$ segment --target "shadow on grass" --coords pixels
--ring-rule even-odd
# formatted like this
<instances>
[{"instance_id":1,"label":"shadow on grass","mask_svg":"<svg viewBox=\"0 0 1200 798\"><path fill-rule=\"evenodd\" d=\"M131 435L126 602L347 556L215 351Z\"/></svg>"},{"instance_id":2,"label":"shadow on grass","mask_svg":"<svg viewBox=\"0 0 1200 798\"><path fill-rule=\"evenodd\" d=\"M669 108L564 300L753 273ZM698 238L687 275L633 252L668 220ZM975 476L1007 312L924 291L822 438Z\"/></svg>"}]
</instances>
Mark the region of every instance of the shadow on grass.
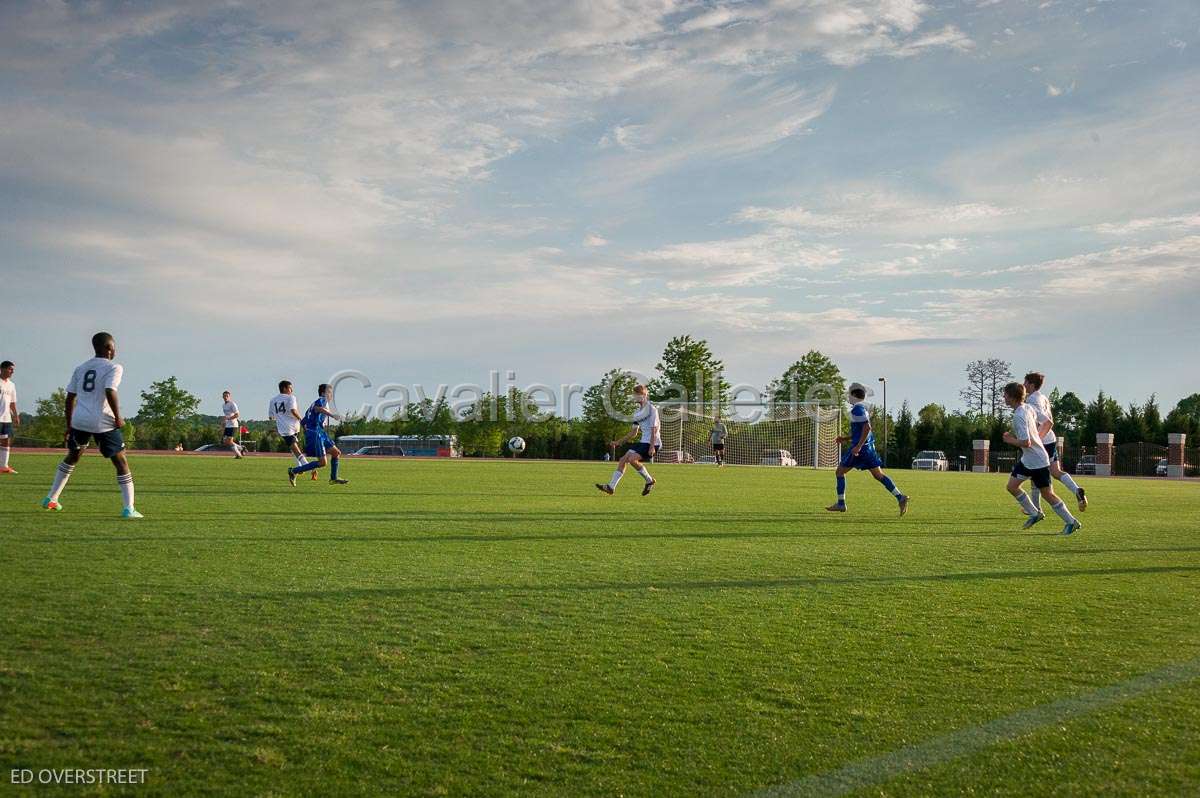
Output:
<instances>
[{"instance_id":1,"label":"shadow on grass","mask_svg":"<svg viewBox=\"0 0 1200 798\"><path fill-rule=\"evenodd\" d=\"M273 600L381 598L428 594L536 593L665 590L777 589L853 585L985 581L992 580L1033 579L1185 573L1200 572L1200 566L1148 566L1135 568L1076 569L1058 570L1029 570L927 574L873 575L835 577L804 577L771 579L617 582L602 582L587 584L536 585L463 585L384 588L351 588L315 591L289 591L239 594L249 599Z\"/></svg>"}]
</instances>

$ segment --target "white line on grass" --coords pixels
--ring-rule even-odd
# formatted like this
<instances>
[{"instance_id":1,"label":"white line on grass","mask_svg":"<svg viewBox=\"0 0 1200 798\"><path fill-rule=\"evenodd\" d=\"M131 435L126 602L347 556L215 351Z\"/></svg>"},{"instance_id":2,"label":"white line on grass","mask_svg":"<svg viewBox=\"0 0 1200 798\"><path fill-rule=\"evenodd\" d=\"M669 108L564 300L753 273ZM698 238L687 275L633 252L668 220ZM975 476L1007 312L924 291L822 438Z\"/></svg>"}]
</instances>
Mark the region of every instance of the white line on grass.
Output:
<instances>
[{"instance_id":1,"label":"white line on grass","mask_svg":"<svg viewBox=\"0 0 1200 798\"><path fill-rule=\"evenodd\" d=\"M1121 683L1107 686L1085 694L1026 709L981 725L966 728L914 745L851 763L839 769L763 789L753 794L753 798L791 798L795 796L840 796L857 789L879 784L906 773L934 766L1014 738L1043 726L1066 721L1156 690L1184 683L1200 677L1200 658L1186 662L1173 664Z\"/></svg>"}]
</instances>

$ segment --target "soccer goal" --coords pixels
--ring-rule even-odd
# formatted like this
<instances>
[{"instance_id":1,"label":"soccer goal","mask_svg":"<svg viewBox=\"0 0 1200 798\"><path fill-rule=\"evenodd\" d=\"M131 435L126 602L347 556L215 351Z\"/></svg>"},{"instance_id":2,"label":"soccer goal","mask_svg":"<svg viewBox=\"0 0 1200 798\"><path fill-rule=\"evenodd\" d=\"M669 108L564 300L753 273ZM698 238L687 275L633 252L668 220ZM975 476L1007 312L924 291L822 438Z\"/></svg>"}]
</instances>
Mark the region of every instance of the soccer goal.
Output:
<instances>
[{"instance_id":1,"label":"soccer goal","mask_svg":"<svg viewBox=\"0 0 1200 798\"><path fill-rule=\"evenodd\" d=\"M724 419L726 430L724 457L728 464L801 466L816 468L835 468L840 458L840 447L836 440L842 425L842 411L840 407L810 403L776 405L759 413L745 413ZM662 449L655 459L659 462L701 463L714 461L711 437L715 416L678 406L660 406Z\"/></svg>"}]
</instances>

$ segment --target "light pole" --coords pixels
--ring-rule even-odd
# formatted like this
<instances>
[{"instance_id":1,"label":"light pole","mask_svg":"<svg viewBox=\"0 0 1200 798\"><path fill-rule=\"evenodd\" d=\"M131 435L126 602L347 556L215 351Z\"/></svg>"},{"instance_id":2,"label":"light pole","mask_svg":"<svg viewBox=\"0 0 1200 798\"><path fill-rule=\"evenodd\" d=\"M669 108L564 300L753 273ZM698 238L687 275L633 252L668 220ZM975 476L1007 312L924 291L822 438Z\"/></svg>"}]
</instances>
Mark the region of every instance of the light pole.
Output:
<instances>
[{"instance_id":1,"label":"light pole","mask_svg":"<svg viewBox=\"0 0 1200 798\"><path fill-rule=\"evenodd\" d=\"M884 416L883 423L883 456L884 466L887 467L888 439L888 428L889 420L887 408L887 381L886 377L881 377L877 380L882 383L883 403L883 412Z\"/></svg>"}]
</instances>

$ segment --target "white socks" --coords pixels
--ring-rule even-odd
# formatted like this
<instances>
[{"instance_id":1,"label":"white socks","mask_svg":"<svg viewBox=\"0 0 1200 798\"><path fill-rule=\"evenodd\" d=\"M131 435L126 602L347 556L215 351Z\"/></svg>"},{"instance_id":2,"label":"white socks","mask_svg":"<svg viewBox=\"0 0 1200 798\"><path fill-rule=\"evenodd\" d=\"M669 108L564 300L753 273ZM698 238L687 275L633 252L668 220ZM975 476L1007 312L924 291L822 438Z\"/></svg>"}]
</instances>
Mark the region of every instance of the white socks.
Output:
<instances>
[{"instance_id":1,"label":"white socks","mask_svg":"<svg viewBox=\"0 0 1200 798\"><path fill-rule=\"evenodd\" d=\"M1038 515L1040 511L1034 506L1028 494L1023 491L1019 491L1015 498L1018 503L1026 514L1032 516Z\"/></svg>"},{"instance_id":2,"label":"white socks","mask_svg":"<svg viewBox=\"0 0 1200 798\"><path fill-rule=\"evenodd\" d=\"M639 468L635 470L637 470L647 484L651 484L654 480L645 468Z\"/></svg>"},{"instance_id":3,"label":"white socks","mask_svg":"<svg viewBox=\"0 0 1200 798\"><path fill-rule=\"evenodd\" d=\"M1041 496L1040 489L1031 484L1028 494L1030 497L1033 505L1040 513L1040 500Z\"/></svg>"},{"instance_id":4,"label":"white socks","mask_svg":"<svg viewBox=\"0 0 1200 798\"><path fill-rule=\"evenodd\" d=\"M613 474L608 484L609 488L615 489L617 486L623 475L622 471L618 469Z\"/></svg>"},{"instance_id":5,"label":"white socks","mask_svg":"<svg viewBox=\"0 0 1200 798\"><path fill-rule=\"evenodd\" d=\"M132 472L117 476L117 481L121 491L124 507L130 509L134 509L134 486Z\"/></svg>"},{"instance_id":6,"label":"white socks","mask_svg":"<svg viewBox=\"0 0 1200 798\"><path fill-rule=\"evenodd\" d=\"M9 459L11 450L9 446L0 447L0 468L7 468L9 464Z\"/></svg>"},{"instance_id":7,"label":"white socks","mask_svg":"<svg viewBox=\"0 0 1200 798\"><path fill-rule=\"evenodd\" d=\"M298 466L302 466L307 463L307 459L303 453L298 455L294 455L296 462Z\"/></svg>"},{"instance_id":8,"label":"white socks","mask_svg":"<svg viewBox=\"0 0 1200 798\"><path fill-rule=\"evenodd\" d=\"M74 465L70 465L65 462L60 462L57 469L51 490L46 497L52 501L57 501L72 473L74 469Z\"/></svg>"},{"instance_id":9,"label":"white socks","mask_svg":"<svg viewBox=\"0 0 1200 798\"><path fill-rule=\"evenodd\" d=\"M1062 484L1070 490L1073 496L1078 495L1079 487L1070 474L1063 472L1058 478Z\"/></svg>"},{"instance_id":10,"label":"white socks","mask_svg":"<svg viewBox=\"0 0 1200 798\"><path fill-rule=\"evenodd\" d=\"M1053 505L1052 508L1057 515L1065 522L1070 524L1077 523L1077 521L1067 508L1065 502L1061 501L1057 505Z\"/></svg>"}]
</instances>

